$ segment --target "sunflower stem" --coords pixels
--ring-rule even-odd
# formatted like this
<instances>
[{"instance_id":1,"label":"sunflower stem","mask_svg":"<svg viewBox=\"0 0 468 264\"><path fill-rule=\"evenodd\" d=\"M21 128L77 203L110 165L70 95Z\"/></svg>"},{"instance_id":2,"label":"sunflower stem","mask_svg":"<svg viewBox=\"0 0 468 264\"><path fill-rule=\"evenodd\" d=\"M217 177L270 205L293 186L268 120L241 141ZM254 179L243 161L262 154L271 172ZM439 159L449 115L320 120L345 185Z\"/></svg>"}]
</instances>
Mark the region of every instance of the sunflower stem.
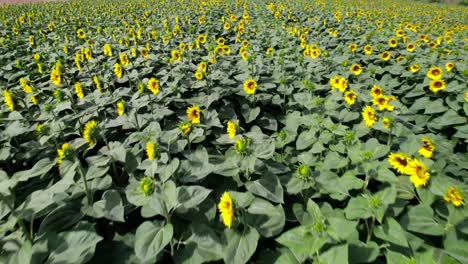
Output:
<instances>
[{"instance_id":1,"label":"sunflower stem","mask_svg":"<svg viewBox=\"0 0 468 264\"><path fill-rule=\"evenodd\" d=\"M84 184L85 193L87 198L88 204L90 206L91 206L93 202L92 199L87 183L86 175L83 173L83 169L80 163L80 165L78 169L78 171L83 180Z\"/></svg>"}]
</instances>

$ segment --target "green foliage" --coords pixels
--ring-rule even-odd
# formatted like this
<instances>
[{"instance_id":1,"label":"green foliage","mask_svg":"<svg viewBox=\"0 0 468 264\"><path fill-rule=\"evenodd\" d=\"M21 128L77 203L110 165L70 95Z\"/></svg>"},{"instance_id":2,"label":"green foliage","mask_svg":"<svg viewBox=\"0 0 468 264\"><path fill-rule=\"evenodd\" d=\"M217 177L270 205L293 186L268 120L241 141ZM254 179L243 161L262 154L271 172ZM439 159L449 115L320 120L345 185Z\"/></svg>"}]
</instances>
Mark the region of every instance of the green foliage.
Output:
<instances>
[{"instance_id":1,"label":"green foliage","mask_svg":"<svg viewBox=\"0 0 468 264\"><path fill-rule=\"evenodd\" d=\"M0 8L0 213L0 263L187 263L223 262L232 263L468 263L468 211L465 205L468 192L468 112L466 23L466 7L408 1L245 1L75 0L31 5L13 5Z\"/></svg>"}]
</instances>

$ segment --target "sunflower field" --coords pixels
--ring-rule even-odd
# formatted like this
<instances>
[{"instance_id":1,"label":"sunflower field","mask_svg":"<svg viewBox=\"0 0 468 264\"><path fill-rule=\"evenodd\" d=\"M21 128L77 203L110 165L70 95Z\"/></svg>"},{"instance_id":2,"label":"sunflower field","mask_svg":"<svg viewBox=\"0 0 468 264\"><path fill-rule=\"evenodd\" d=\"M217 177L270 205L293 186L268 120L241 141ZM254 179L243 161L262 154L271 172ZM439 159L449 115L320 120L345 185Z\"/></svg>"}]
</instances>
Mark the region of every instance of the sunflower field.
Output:
<instances>
[{"instance_id":1,"label":"sunflower field","mask_svg":"<svg viewBox=\"0 0 468 264\"><path fill-rule=\"evenodd\" d=\"M75 0L35 4L0 6L0 263L240 263L468 263L468 62L468 7L415 1L260 0L135 0Z\"/></svg>"}]
</instances>

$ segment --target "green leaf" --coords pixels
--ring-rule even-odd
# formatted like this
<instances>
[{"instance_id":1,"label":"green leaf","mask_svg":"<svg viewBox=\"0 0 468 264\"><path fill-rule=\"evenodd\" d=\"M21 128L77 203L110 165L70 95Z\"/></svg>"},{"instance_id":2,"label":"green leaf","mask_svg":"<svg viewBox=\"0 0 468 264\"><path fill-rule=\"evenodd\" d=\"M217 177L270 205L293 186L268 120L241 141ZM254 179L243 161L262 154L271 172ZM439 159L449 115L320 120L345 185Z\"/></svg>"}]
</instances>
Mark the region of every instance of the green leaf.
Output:
<instances>
[{"instance_id":1,"label":"green leaf","mask_svg":"<svg viewBox=\"0 0 468 264\"><path fill-rule=\"evenodd\" d=\"M307 258L313 255L323 247L329 240L324 236L313 234L304 226L299 226L282 233L279 237L275 239L278 243L287 247L296 257L301 263Z\"/></svg>"},{"instance_id":2,"label":"green leaf","mask_svg":"<svg viewBox=\"0 0 468 264\"><path fill-rule=\"evenodd\" d=\"M247 182L246 185L247 190L248 190L254 194L267 199L275 203L283 203L283 189L281 185L277 176L271 173L265 173L259 180Z\"/></svg>"},{"instance_id":3,"label":"green leaf","mask_svg":"<svg viewBox=\"0 0 468 264\"><path fill-rule=\"evenodd\" d=\"M38 236L49 232L58 232L67 228L75 224L83 217L83 213L80 210L80 205L73 203L68 203L65 205L57 208L49 213L40 224L39 229L37 233Z\"/></svg>"},{"instance_id":4,"label":"green leaf","mask_svg":"<svg viewBox=\"0 0 468 264\"><path fill-rule=\"evenodd\" d=\"M177 199L180 205L181 204L183 207L187 208L191 208L196 206L205 200L211 192L211 190L204 188L206 187L198 186L182 186L177 188Z\"/></svg>"},{"instance_id":5,"label":"green leaf","mask_svg":"<svg viewBox=\"0 0 468 264\"><path fill-rule=\"evenodd\" d=\"M324 168L335 169L339 169L344 167L348 164L348 160L347 157L342 156L337 153L338 152L330 151L327 155L324 160L323 166Z\"/></svg>"},{"instance_id":6,"label":"green leaf","mask_svg":"<svg viewBox=\"0 0 468 264\"><path fill-rule=\"evenodd\" d=\"M98 217L104 217L112 221L125 222L124 217L124 209L123 205L122 200L119 193L115 190L108 190L104 192L101 201L94 203L93 207Z\"/></svg>"},{"instance_id":7,"label":"green leaf","mask_svg":"<svg viewBox=\"0 0 468 264\"><path fill-rule=\"evenodd\" d=\"M180 162L179 159L175 158L171 160L169 164L160 166L158 169L159 173L159 177L162 182L164 182L168 180L177 170L179 166Z\"/></svg>"},{"instance_id":8,"label":"green leaf","mask_svg":"<svg viewBox=\"0 0 468 264\"><path fill-rule=\"evenodd\" d=\"M390 217L386 218L383 225L379 226L374 229L374 234L376 237L381 239L403 247L407 247L409 246L405 235L405 232L398 222L394 219Z\"/></svg>"},{"instance_id":9,"label":"green leaf","mask_svg":"<svg viewBox=\"0 0 468 264\"><path fill-rule=\"evenodd\" d=\"M354 197L350 199L346 208L345 207L345 212L346 218L351 219L367 219L371 217L372 216L372 212L368 201L366 198L361 196L362 197Z\"/></svg>"},{"instance_id":10,"label":"green leaf","mask_svg":"<svg viewBox=\"0 0 468 264\"><path fill-rule=\"evenodd\" d=\"M274 206L269 202L259 198L256 198L252 203L248 209L247 220L251 226L254 226L263 237L271 237L276 235L280 233L283 229L285 222L285 216L284 211L281 205Z\"/></svg>"},{"instance_id":11,"label":"green leaf","mask_svg":"<svg viewBox=\"0 0 468 264\"><path fill-rule=\"evenodd\" d=\"M225 263L240 264L246 263L251 257L256 250L259 237L260 237L259 233L253 228L247 228L241 233L231 229L226 229L225 232L227 244L224 249L224 259Z\"/></svg>"},{"instance_id":12,"label":"green leaf","mask_svg":"<svg viewBox=\"0 0 468 264\"><path fill-rule=\"evenodd\" d=\"M141 224L136 230L135 243L135 252L138 258L143 262L151 261L155 261L157 256L171 240L173 235L173 228L170 223L166 224L161 221L153 221L155 222L146 221Z\"/></svg>"},{"instance_id":13,"label":"green leaf","mask_svg":"<svg viewBox=\"0 0 468 264\"><path fill-rule=\"evenodd\" d=\"M59 233L57 239L54 243L56 246L50 249L50 254L46 262L47 263L61 263L65 264L68 263L72 264L77 263L86 263L94 255L96 244L104 239L97 234L92 224L85 222L80 222L78 226L69 231L66 231Z\"/></svg>"},{"instance_id":14,"label":"green leaf","mask_svg":"<svg viewBox=\"0 0 468 264\"><path fill-rule=\"evenodd\" d=\"M435 221L433 214L433 211L431 207L426 205L418 205L411 208L406 215L404 215L400 223L405 228L411 231L418 233L437 236L443 235L445 233L444 229L442 225Z\"/></svg>"},{"instance_id":15,"label":"green leaf","mask_svg":"<svg viewBox=\"0 0 468 264\"><path fill-rule=\"evenodd\" d=\"M175 263L182 263L186 264L195 263L202 263L206 262L219 260L223 258L223 248L220 239L214 229L210 226L203 224L204 223L193 222L190 226L191 235L185 242L185 247L175 253Z\"/></svg>"},{"instance_id":16,"label":"green leaf","mask_svg":"<svg viewBox=\"0 0 468 264\"><path fill-rule=\"evenodd\" d=\"M320 261L330 264L338 263L343 264L349 263L348 262L348 246L349 245L345 244L343 245L335 246L331 248L319 256Z\"/></svg>"},{"instance_id":17,"label":"green leaf","mask_svg":"<svg viewBox=\"0 0 468 264\"><path fill-rule=\"evenodd\" d=\"M355 232L356 234L356 229L358 222L359 221L350 221L346 219L343 217L328 217L327 220L329 225L326 230L327 233L334 239L338 241L345 240L346 240L351 237Z\"/></svg>"},{"instance_id":18,"label":"green leaf","mask_svg":"<svg viewBox=\"0 0 468 264\"><path fill-rule=\"evenodd\" d=\"M380 251L379 249L379 245L373 241L369 241L368 243L364 243L360 241L356 241L349 244L349 262L352 263L373 263L379 255Z\"/></svg>"}]
</instances>

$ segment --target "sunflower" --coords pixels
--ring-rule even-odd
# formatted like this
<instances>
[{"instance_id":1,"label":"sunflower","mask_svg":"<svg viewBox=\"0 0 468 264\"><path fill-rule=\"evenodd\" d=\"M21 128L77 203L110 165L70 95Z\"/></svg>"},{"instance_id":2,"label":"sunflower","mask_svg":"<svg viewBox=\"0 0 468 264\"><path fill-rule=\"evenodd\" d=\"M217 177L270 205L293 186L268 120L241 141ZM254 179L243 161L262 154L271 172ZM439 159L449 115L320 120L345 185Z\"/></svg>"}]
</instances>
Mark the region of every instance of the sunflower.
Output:
<instances>
[{"instance_id":1,"label":"sunflower","mask_svg":"<svg viewBox=\"0 0 468 264\"><path fill-rule=\"evenodd\" d=\"M383 125L384 128L387 129L391 128L393 124L393 122L391 118L389 117L383 117L382 121Z\"/></svg>"},{"instance_id":2,"label":"sunflower","mask_svg":"<svg viewBox=\"0 0 468 264\"><path fill-rule=\"evenodd\" d=\"M155 157L159 157L159 148L157 144L157 143L149 141L149 142L146 143L146 153L149 160L154 160Z\"/></svg>"},{"instance_id":3,"label":"sunflower","mask_svg":"<svg viewBox=\"0 0 468 264\"><path fill-rule=\"evenodd\" d=\"M378 119L374 109L370 106L365 106L362 111L362 113L361 113L367 127L372 127Z\"/></svg>"},{"instance_id":4,"label":"sunflower","mask_svg":"<svg viewBox=\"0 0 468 264\"><path fill-rule=\"evenodd\" d=\"M374 105L378 106L379 111L381 111L386 110L389 106L390 98L388 96L382 95L381 96L377 96L373 98L373 101L372 101Z\"/></svg>"},{"instance_id":5,"label":"sunflower","mask_svg":"<svg viewBox=\"0 0 468 264\"><path fill-rule=\"evenodd\" d=\"M402 37L404 36L404 31L400 29L397 29L395 33L396 36L401 38Z\"/></svg>"},{"instance_id":6,"label":"sunflower","mask_svg":"<svg viewBox=\"0 0 468 264\"><path fill-rule=\"evenodd\" d=\"M14 102L13 97L9 91L8 90L4 90L6 91L3 91L3 95L5 104L9 109L10 111L14 111L15 106Z\"/></svg>"},{"instance_id":7,"label":"sunflower","mask_svg":"<svg viewBox=\"0 0 468 264\"><path fill-rule=\"evenodd\" d=\"M455 206L458 207L462 205L464 205L464 198L463 194L459 189L454 186L452 186L448 188L447 192L444 196L444 200L451 203Z\"/></svg>"},{"instance_id":8,"label":"sunflower","mask_svg":"<svg viewBox=\"0 0 468 264\"><path fill-rule=\"evenodd\" d=\"M118 78L122 78L123 72L123 70L120 64L119 63L115 63L114 66L114 72L117 77Z\"/></svg>"},{"instance_id":9,"label":"sunflower","mask_svg":"<svg viewBox=\"0 0 468 264\"><path fill-rule=\"evenodd\" d=\"M119 116L122 116L125 112L125 110L126 106L125 101L121 100L119 102L118 101L116 105L117 109L117 112Z\"/></svg>"},{"instance_id":10,"label":"sunflower","mask_svg":"<svg viewBox=\"0 0 468 264\"><path fill-rule=\"evenodd\" d=\"M273 52L273 48L272 47L268 47L266 50L266 55L271 55Z\"/></svg>"},{"instance_id":11,"label":"sunflower","mask_svg":"<svg viewBox=\"0 0 468 264\"><path fill-rule=\"evenodd\" d=\"M465 92L465 94L464 99L467 104L468 102L468 92Z\"/></svg>"},{"instance_id":12,"label":"sunflower","mask_svg":"<svg viewBox=\"0 0 468 264\"><path fill-rule=\"evenodd\" d=\"M224 192L224 193L220 199L220 201L218 205L218 209L220 213L223 220L224 225L229 228L232 226L234 218L234 207L232 199L229 194L228 192Z\"/></svg>"},{"instance_id":13,"label":"sunflower","mask_svg":"<svg viewBox=\"0 0 468 264\"><path fill-rule=\"evenodd\" d=\"M141 49L141 54L144 59L147 59L149 54L148 49L144 47Z\"/></svg>"},{"instance_id":14,"label":"sunflower","mask_svg":"<svg viewBox=\"0 0 468 264\"><path fill-rule=\"evenodd\" d=\"M362 72L362 67L358 64L353 64L350 68L350 70L353 74L357 76L361 74Z\"/></svg>"},{"instance_id":15,"label":"sunflower","mask_svg":"<svg viewBox=\"0 0 468 264\"><path fill-rule=\"evenodd\" d=\"M137 48L133 47L131 49L131 53L132 57L136 57L137 55Z\"/></svg>"},{"instance_id":16,"label":"sunflower","mask_svg":"<svg viewBox=\"0 0 468 264\"><path fill-rule=\"evenodd\" d=\"M83 29L79 29L77 32L77 34L78 38L82 39L86 38L86 35Z\"/></svg>"},{"instance_id":17,"label":"sunflower","mask_svg":"<svg viewBox=\"0 0 468 264\"><path fill-rule=\"evenodd\" d=\"M354 53L357 49L357 44L353 43L351 44L349 44L348 47L349 50Z\"/></svg>"},{"instance_id":18,"label":"sunflower","mask_svg":"<svg viewBox=\"0 0 468 264\"><path fill-rule=\"evenodd\" d=\"M389 61L391 57L391 53L388 51L386 51L381 54L381 59L384 61Z\"/></svg>"},{"instance_id":19,"label":"sunflower","mask_svg":"<svg viewBox=\"0 0 468 264\"><path fill-rule=\"evenodd\" d=\"M399 42L395 39L391 38L388 42L388 45L393 48L397 47L398 43Z\"/></svg>"},{"instance_id":20,"label":"sunflower","mask_svg":"<svg viewBox=\"0 0 468 264\"><path fill-rule=\"evenodd\" d=\"M60 164L61 164L63 160L64 160L71 150L71 145L68 143L63 143L60 149L57 149L57 163Z\"/></svg>"},{"instance_id":21,"label":"sunflower","mask_svg":"<svg viewBox=\"0 0 468 264\"><path fill-rule=\"evenodd\" d=\"M356 101L357 97L357 93L353 90L352 89L350 90L345 92L344 94L344 98L347 104L349 105L353 105Z\"/></svg>"},{"instance_id":22,"label":"sunflower","mask_svg":"<svg viewBox=\"0 0 468 264\"><path fill-rule=\"evenodd\" d=\"M140 180L139 185L141 192L146 196L150 196L154 191L154 182L152 178L148 176L146 176Z\"/></svg>"},{"instance_id":23,"label":"sunflower","mask_svg":"<svg viewBox=\"0 0 468 264\"><path fill-rule=\"evenodd\" d=\"M153 94L158 94L160 91L160 86L159 81L155 78L153 77L148 80L147 87Z\"/></svg>"},{"instance_id":24,"label":"sunflower","mask_svg":"<svg viewBox=\"0 0 468 264\"><path fill-rule=\"evenodd\" d=\"M374 85L371 89L370 94L373 98L383 95L383 89L380 87L376 85Z\"/></svg>"},{"instance_id":25,"label":"sunflower","mask_svg":"<svg viewBox=\"0 0 468 264\"><path fill-rule=\"evenodd\" d=\"M415 50L416 46L412 43L408 43L406 47L407 51L409 52L413 52Z\"/></svg>"},{"instance_id":26,"label":"sunflower","mask_svg":"<svg viewBox=\"0 0 468 264\"><path fill-rule=\"evenodd\" d=\"M96 142L96 132L97 122L93 120L89 121L85 124L85 125L83 133L83 137L87 143L91 146L95 144Z\"/></svg>"},{"instance_id":27,"label":"sunflower","mask_svg":"<svg viewBox=\"0 0 468 264\"><path fill-rule=\"evenodd\" d=\"M112 49L111 45L107 43L107 45L106 43L103 47L103 51L104 55L106 55L110 57L114 56L113 55Z\"/></svg>"},{"instance_id":28,"label":"sunflower","mask_svg":"<svg viewBox=\"0 0 468 264\"><path fill-rule=\"evenodd\" d=\"M198 36L197 39L201 44L204 44L206 42L207 38L207 36L203 34L202 34Z\"/></svg>"},{"instance_id":29,"label":"sunflower","mask_svg":"<svg viewBox=\"0 0 468 264\"><path fill-rule=\"evenodd\" d=\"M245 92L250 95L255 94L257 86L257 82L256 81L252 79L249 79L244 82L243 87Z\"/></svg>"},{"instance_id":30,"label":"sunflower","mask_svg":"<svg viewBox=\"0 0 468 264\"><path fill-rule=\"evenodd\" d=\"M93 81L96 87L96 88L100 93L102 90L102 86L100 81L98 77L97 76L93 76Z\"/></svg>"},{"instance_id":31,"label":"sunflower","mask_svg":"<svg viewBox=\"0 0 468 264\"><path fill-rule=\"evenodd\" d=\"M409 155L402 153L393 153L393 152L388 156L388 160L390 164L398 173L403 174L409 175L409 164L412 159Z\"/></svg>"},{"instance_id":32,"label":"sunflower","mask_svg":"<svg viewBox=\"0 0 468 264\"><path fill-rule=\"evenodd\" d=\"M31 103L34 105L37 105L38 104L38 100L37 97L32 95L33 96L30 96Z\"/></svg>"},{"instance_id":33,"label":"sunflower","mask_svg":"<svg viewBox=\"0 0 468 264\"><path fill-rule=\"evenodd\" d=\"M226 42L224 38L222 37L221 37L217 39L217 43L220 47L221 46L225 45L225 41Z\"/></svg>"},{"instance_id":34,"label":"sunflower","mask_svg":"<svg viewBox=\"0 0 468 264\"><path fill-rule=\"evenodd\" d=\"M205 73L207 72L207 70L208 64L206 62L202 62L197 66L197 70L199 70Z\"/></svg>"},{"instance_id":35,"label":"sunflower","mask_svg":"<svg viewBox=\"0 0 468 264\"><path fill-rule=\"evenodd\" d=\"M194 77L198 80L202 80L204 77L204 72L200 70L198 70L194 73Z\"/></svg>"},{"instance_id":36,"label":"sunflower","mask_svg":"<svg viewBox=\"0 0 468 264\"><path fill-rule=\"evenodd\" d=\"M33 36L29 36L29 42L31 46L34 46L35 40L34 42L34 37Z\"/></svg>"},{"instance_id":37,"label":"sunflower","mask_svg":"<svg viewBox=\"0 0 468 264\"><path fill-rule=\"evenodd\" d=\"M129 58L127 54L125 53L121 53L119 57L120 61L120 65L121 64L125 67L127 67L129 64Z\"/></svg>"},{"instance_id":38,"label":"sunflower","mask_svg":"<svg viewBox=\"0 0 468 264\"><path fill-rule=\"evenodd\" d=\"M432 67L428 70L427 75L427 77L432 80L438 80L442 78L443 72L441 68L439 67Z\"/></svg>"},{"instance_id":39,"label":"sunflower","mask_svg":"<svg viewBox=\"0 0 468 264\"><path fill-rule=\"evenodd\" d=\"M415 73L419 71L420 70L420 66L417 64L412 64L410 67L410 71L413 73Z\"/></svg>"},{"instance_id":40,"label":"sunflower","mask_svg":"<svg viewBox=\"0 0 468 264\"><path fill-rule=\"evenodd\" d=\"M436 79L438 80L432 80L430 84L429 89L434 93L436 93L442 90L446 89L446 85L445 81L441 79Z\"/></svg>"},{"instance_id":41,"label":"sunflower","mask_svg":"<svg viewBox=\"0 0 468 264\"><path fill-rule=\"evenodd\" d=\"M250 44L248 40L243 40L242 43L242 47L247 48Z\"/></svg>"},{"instance_id":42,"label":"sunflower","mask_svg":"<svg viewBox=\"0 0 468 264\"><path fill-rule=\"evenodd\" d=\"M85 95L84 94L82 86L80 82L76 82L75 85L75 92L78 98L82 99L82 97L83 99Z\"/></svg>"},{"instance_id":43,"label":"sunflower","mask_svg":"<svg viewBox=\"0 0 468 264\"><path fill-rule=\"evenodd\" d=\"M426 165L422 162L416 159L412 159L409 163L409 166L408 171L410 176L410 180L414 185L417 188L422 186L426 186L430 178L430 174L427 170Z\"/></svg>"},{"instance_id":44,"label":"sunflower","mask_svg":"<svg viewBox=\"0 0 468 264\"><path fill-rule=\"evenodd\" d=\"M445 67L447 71L447 72L451 72L452 70L455 66L456 65L452 62L447 62L445 65Z\"/></svg>"},{"instance_id":45,"label":"sunflower","mask_svg":"<svg viewBox=\"0 0 468 264\"><path fill-rule=\"evenodd\" d=\"M192 127L191 123L187 122L182 122L179 126L179 130L181 131L183 135L187 136L191 132L192 128Z\"/></svg>"},{"instance_id":46,"label":"sunflower","mask_svg":"<svg viewBox=\"0 0 468 264\"><path fill-rule=\"evenodd\" d=\"M171 56L172 60L182 61L181 60L181 53L177 50L172 50L171 52Z\"/></svg>"},{"instance_id":47,"label":"sunflower","mask_svg":"<svg viewBox=\"0 0 468 264\"><path fill-rule=\"evenodd\" d=\"M42 64L41 63L37 63L38 73L40 74L44 73L43 72Z\"/></svg>"},{"instance_id":48,"label":"sunflower","mask_svg":"<svg viewBox=\"0 0 468 264\"><path fill-rule=\"evenodd\" d=\"M422 156L426 158L432 158L433 154L434 150L435 152L435 147L433 141L428 138L424 137L420 139L423 144L424 145L420 147L418 151L418 153Z\"/></svg>"},{"instance_id":49,"label":"sunflower","mask_svg":"<svg viewBox=\"0 0 468 264\"><path fill-rule=\"evenodd\" d=\"M363 48L365 54L367 55L371 55L373 51L372 46L368 45L364 46L364 50Z\"/></svg>"},{"instance_id":50,"label":"sunflower","mask_svg":"<svg viewBox=\"0 0 468 264\"><path fill-rule=\"evenodd\" d=\"M230 138L234 138L236 136L237 128L237 124L234 122L230 120L229 120L227 124L227 133L229 137Z\"/></svg>"},{"instance_id":51,"label":"sunflower","mask_svg":"<svg viewBox=\"0 0 468 264\"><path fill-rule=\"evenodd\" d=\"M53 84L57 85L57 86L61 84L61 73L57 68L53 68L55 69L52 69L50 79L51 80Z\"/></svg>"},{"instance_id":52,"label":"sunflower","mask_svg":"<svg viewBox=\"0 0 468 264\"><path fill-rule=\"evenodd\" d=\"M187 116L191 124L198 124L200 123L201 115L201 110L198 106L194 105L193 105L189 107L188 107L186 111Z\"/></svg>"},{"instance_id":53,"label":"sunflower","mask_svg":"<svg viewBox=\"0 0 468 264\"><path fill-rule=\"evenodd\" d=\"M231 25L227 22L225 22L223 27L226 31L230 29L231 27Z\"/></svg>"}]
</instances>

